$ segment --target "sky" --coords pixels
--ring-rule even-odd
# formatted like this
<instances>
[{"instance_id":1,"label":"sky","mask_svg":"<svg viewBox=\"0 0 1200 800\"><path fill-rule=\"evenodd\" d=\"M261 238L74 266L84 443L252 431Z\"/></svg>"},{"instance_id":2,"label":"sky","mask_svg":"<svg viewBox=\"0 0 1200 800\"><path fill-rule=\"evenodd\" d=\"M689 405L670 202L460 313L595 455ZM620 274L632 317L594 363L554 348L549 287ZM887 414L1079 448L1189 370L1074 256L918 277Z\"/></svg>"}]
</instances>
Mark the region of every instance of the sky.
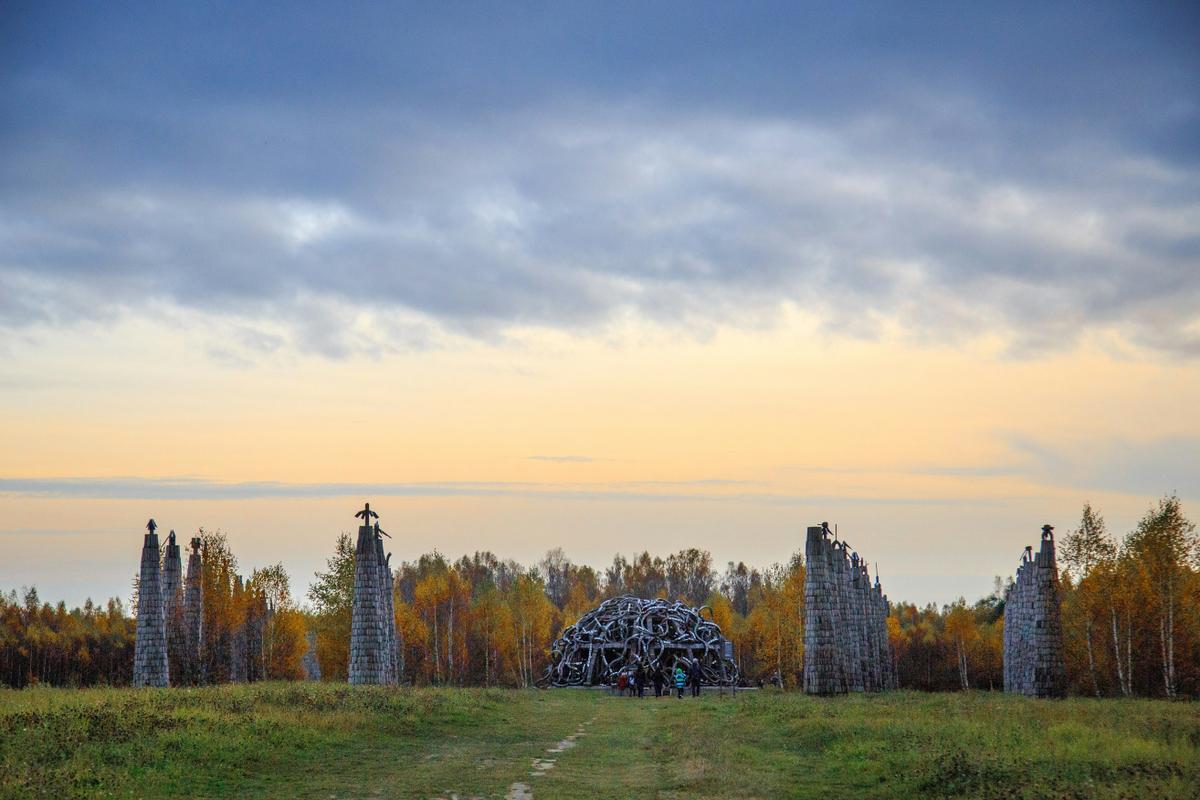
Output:
<instances>
[{"instance_id":1,"label":"sky","mask_svg":"<svg viewBox=\"0 0 1200 800\"><path fill-rule=\"evenodd\" d=\"M225 530L244 571L282 561L301 596L364 500L379 511L396 561L485 550L530 564L552 547L599 568L619 553L707 548L717 561L769 566L802 548L805 527L828 520L878 571L892 599L943 603L986 595L1048 522L1067 532L1090 501L1119 537L1163 494L1177 493L1195 520L1200 514L1200 14L1191 3L931 4L815 3L55 4L13 2L0 19L0 590L35 585L44 599L128 598L147 518L186 537L199 528Z\"/></svg>"}]
</instances>

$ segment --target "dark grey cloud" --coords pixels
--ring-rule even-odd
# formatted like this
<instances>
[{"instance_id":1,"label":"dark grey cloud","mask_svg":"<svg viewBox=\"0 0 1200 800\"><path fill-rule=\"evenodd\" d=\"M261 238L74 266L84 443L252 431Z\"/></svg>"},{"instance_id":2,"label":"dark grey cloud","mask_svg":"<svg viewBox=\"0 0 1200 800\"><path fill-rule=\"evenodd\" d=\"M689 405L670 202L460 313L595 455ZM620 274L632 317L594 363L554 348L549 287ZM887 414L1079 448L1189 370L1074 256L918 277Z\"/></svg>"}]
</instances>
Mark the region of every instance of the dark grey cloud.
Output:
<instances>
[{"instance_id":1,"label":"dark grey cloud","mask_svg":"<svg viewBox=\"0 0 1200 800\"><path fill-rule=\"evenodd\" d=\"M103 10L15 7L0 34L0 326L17 331L177 307L232 321L210 351L232 364L284 349L343 355L433 347L446 335L496 337L525 324L586 331L624 312L702 332L715 323L762 324L786 301L826 316L833 331L871 337L889 319L913 335L943 341L999 331L1025 354L1068 345L1094 327L1116 328L1133 344L1180 356L1200 356L1200 93L1197 16L1190 8L1131 5L970 9L774 5L630 8L556 4L533 11L473 5L393 15L379 10L242 8Z\"/></svg>"}]
</instances>

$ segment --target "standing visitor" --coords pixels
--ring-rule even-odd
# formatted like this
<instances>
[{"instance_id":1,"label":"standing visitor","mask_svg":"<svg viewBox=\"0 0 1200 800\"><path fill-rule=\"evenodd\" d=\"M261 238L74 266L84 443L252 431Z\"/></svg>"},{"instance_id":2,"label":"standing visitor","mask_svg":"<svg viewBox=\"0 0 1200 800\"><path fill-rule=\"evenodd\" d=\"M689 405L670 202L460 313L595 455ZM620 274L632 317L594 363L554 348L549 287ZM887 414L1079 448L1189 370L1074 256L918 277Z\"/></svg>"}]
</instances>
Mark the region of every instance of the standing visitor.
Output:
<instances>
[{"instance_id":1,"label":"standing visitor","mask_svg":"<svg viewBox=\"0 0 1200 800\"><path fill-rule=\"evenodd\" d=\"M692 697L699 697L700 693L702 674L701 663L698 657L693 658L689 670L689 677L692 689Z\"/></svg>"},{"instance_id":2,"label":"standing visitor","mask_svg":"<svg viewBox=\"0 0 1200 800\"><path fill-rule=\"evenodd\" d=\"M663 694L663 690L666 683L666 679L663 671L662 664L654 665L651 675L651 679L655 688L655 696L661 698Z\"/></svg>"},{"instance_id":3,"label":"standing visitor","mask_svg":"<svg viewBox=\"0 0 1200 800\"><path fill-rule=\"evenodd\" d=\"M628 680L627 673L623 670L618 674L617 683L617 687L619 694L624 695L626 689L628 684Z\"/></svg>"},{"instance_id":4,"label":"standing visitor","mask_svg":"<svg viewBox=\"0 0 1200 800\"><path fill-rule=\"evenodd\" d=\"M646 673L643 665L640 661L636 667L634 673L634 681L636 688L638 697L643 699L646 679Z\"/></svg>"},{"instance_id":5,"label":"standing visitor","mask_svg":"<svg viewBox=\"0 0 1200 800\"><path fill-rule=\"evenodd\" d=\"M681 665L677 664L674 670L674 682L677 689L678 699L682 699L684 694L684 690L687 681L687 677Z\"/></svg>"}]
</instances>

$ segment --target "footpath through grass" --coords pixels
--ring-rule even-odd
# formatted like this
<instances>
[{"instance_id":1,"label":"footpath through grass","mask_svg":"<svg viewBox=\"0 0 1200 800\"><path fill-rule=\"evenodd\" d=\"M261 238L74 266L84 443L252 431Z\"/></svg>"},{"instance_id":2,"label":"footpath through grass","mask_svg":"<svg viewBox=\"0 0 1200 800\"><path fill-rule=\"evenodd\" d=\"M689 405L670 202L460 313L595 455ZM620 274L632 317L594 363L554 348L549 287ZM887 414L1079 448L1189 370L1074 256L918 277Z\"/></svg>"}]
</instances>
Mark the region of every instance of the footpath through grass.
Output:
<instances>
[{"instance_id":1,"label":"footpath through grass","mask_svg":"<svg viewBox=\"0 0 1200 800\"><path fill-rule=\"evenodd\" d=\"M537 798L923 798L1200 798L1200 705L1183 703L1078 699L1044 702L984 693L921 695L911 693L827 699L769 692L642 701L577 690L378 689L316 684L263 684L186 690L70 690L0 691L0 798L196 797L279 798L503 798L518 781ZM587 722L585 735L560 752L546 753ZM554 759L543 775L530 776L534 759Z\"/></svg>"}]
</instances>

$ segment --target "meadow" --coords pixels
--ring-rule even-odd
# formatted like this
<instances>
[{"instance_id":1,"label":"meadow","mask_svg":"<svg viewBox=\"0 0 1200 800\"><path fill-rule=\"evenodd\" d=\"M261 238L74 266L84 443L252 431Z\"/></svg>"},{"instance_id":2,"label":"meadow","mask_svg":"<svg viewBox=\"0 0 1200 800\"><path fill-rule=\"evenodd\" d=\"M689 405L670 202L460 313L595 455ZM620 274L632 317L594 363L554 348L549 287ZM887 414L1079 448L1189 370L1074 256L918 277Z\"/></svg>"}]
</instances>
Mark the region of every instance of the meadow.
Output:
<instances>
[{"instance_id":1,"label":"meadow","mask_svg":"<svg viewBox=\"0 0 1200 800\"><path fill-rule=\"evenodd\" d=\"M0 690L0 798L322 798L803 798L969 797L974 798L1183 798L1200 796L1200 704L1142 700L1036 701L993 693L892 694L824 699L768 690L682 700L630 699L587 690L398 689L307 683L268 683L191 689Z\"/></svg>"}]
</instances>

